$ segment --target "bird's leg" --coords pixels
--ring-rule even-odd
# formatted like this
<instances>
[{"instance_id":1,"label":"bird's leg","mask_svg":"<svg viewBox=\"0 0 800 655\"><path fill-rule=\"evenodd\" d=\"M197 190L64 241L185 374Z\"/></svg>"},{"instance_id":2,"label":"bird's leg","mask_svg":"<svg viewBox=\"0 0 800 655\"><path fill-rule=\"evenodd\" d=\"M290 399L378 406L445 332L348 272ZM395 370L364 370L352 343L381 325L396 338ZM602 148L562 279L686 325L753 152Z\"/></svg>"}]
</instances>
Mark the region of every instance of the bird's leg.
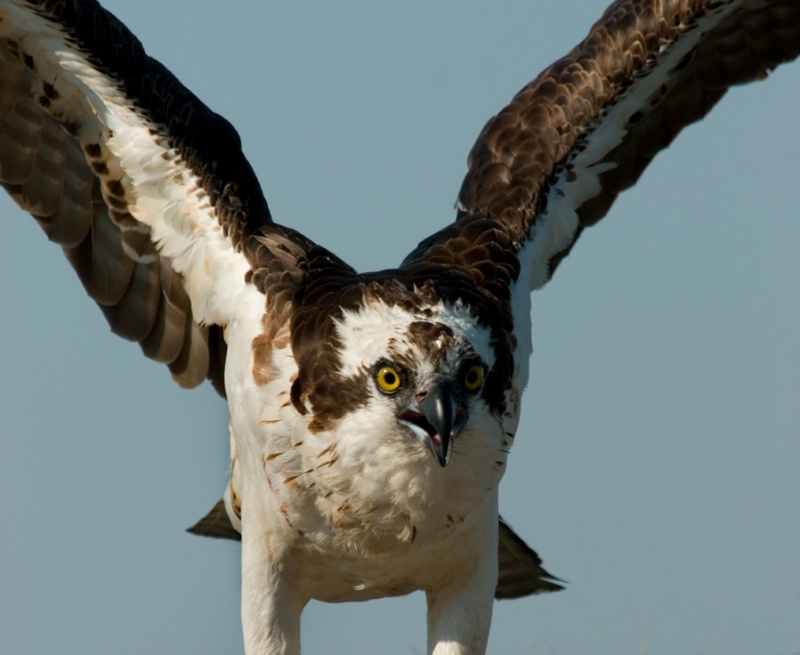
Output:
<instances>
[{"instance_id":1,"label":"bird's leg","mask_svg":"<svg viewBox=\"0 0 800 655\"><path fill-rule=\"evenodd\" d=\"M474 567L466 566L455 572L454 578L450 584L427 591L428 617L428 655L481 655L486 651L498 574L497 515L495 510L487 512L487 520L477 529L484 530L484 536L478 540L480 544L479 549L469 561Z\"/></svg>"},{"instance_id":2,"label":"bird's leg","mask_svg":"<svg viewBox=\"0 0 800 655\"><path fill-rule=\"evenodd\" d=\"M269 558L263 535L259 540L259 530L249 530L244 525L242 545L242 621L245 651L246 655L300 655L300 617L307 600L293 588Z\"/></svg>"},{"instance_id":3,"label":"bird's leg","mask_svg":"<svg viewBox=\"0 0 800 655\"><path fill-rule=\"evenodd\" d=\"M497 575L490 576L481 571L469 579L445 588L427 592L428 606L428 654L433 655L480 655L485 653L491 620L492 608Z\"/></svg>"}]
</instances>

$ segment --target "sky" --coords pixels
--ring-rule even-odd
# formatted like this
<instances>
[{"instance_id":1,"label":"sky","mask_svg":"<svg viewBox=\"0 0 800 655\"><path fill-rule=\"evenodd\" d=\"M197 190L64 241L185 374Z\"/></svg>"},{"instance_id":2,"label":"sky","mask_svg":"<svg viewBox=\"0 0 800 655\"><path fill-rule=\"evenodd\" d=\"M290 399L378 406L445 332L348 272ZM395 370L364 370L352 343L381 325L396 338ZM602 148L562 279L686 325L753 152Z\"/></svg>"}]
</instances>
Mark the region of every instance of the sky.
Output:
<instances>
[{"instance_id":1,"label":"sky","mask_svg":"<svg viewBox=\"0 0 800 655\"><path fill-rule=\"evenodd\" d=\"M550 284L533 297L533 362L516 442L501 489L501 513L569 586L558 594L496 603L489 652L526 655L631 654L794 655L800 651L800 276L796 246L800 242L797 111L800 101L800 63L778 69L766 82L733 90L703 122L684 131L599 225L585 232ZM146 360L137 347L114 336L63 257L29 218L4 197L0 201L0 566L0 651L7 655L241 653L239 544L196 538L183 531L217 502L227 482L228 446L226 406L207 385L187 393L172 383L166 368ZM105 2L196 95L236 125L277 221L293 226L363 271L396 265L418 241L450 221L468 151L484 122L541 70L577 43L606 7L602 0L551 2L260 3L159 0ZM420 593L405 598L338 605L311 602L302 619L304 654L374 652L417 655L425 652L425 601Z\"/></svg>"}]
</instances>

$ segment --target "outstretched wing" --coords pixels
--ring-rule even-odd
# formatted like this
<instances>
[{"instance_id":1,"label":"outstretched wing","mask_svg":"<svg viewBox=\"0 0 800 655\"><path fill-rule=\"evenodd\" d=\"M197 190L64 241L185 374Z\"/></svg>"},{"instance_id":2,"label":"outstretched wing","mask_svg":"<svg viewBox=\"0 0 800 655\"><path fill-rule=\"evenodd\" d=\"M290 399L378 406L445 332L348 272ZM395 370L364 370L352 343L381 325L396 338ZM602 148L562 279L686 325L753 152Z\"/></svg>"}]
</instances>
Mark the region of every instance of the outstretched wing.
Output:
<instances>
[{"instance_id":1,"label":"outstretched wing","mask_svg":"<svg viewBox=\"0 0 800 655\"><path fill-rule=\"evenodd\" d=\"M653 157L673 140L683 127L702 118L731 86L763 78L774 68L800 54L800 4L792 0L743 0L649 1L619 0L612 4L579 45L544 71L516 95L512 102L486 124L469 154L468 170L457 200L458 221L422 242L406 259L406 265L421 261L454 262L484 282L513 280L532 290L545 285L584 229L603 218L619 192L633 185Z\"/></svg>"},{"instance_id":2,"label":"outstretched wing","mask_svg":"<svg viewBox=\"0 0 800 655\"><path fill-rule=\"evenodd\" d=\"M115 333L138 342L147 356L168 365L177 383L190 388L208 377L224 395L223 371L226 350L222 330L247 297L263 308L263 294L268 287L279 296L298 282L299 262L314 245L294 232L273 224L258 181L242 152L238 134L226 120L209 109L158 62L147 56L140 42L115 17L92 1L33 2L6 0L0 1L0 182L19 205L32 214L51 240L60 244L90 296L98 303Z\"/></svg>"}]
</instances>

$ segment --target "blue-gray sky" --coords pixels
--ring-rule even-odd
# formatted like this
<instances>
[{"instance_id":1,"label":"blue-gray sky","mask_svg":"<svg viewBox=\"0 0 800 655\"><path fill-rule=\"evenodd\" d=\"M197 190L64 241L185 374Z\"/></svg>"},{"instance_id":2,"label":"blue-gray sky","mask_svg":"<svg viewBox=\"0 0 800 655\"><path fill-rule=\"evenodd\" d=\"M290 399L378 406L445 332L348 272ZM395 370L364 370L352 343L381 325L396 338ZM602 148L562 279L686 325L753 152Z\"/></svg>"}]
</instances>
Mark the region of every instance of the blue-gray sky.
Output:
<instances>
[{"instance_id":1,"label":"blue-gray sky","mask_svg":"<svg viewBox=\"0 0 800 655\"><path fill-rule=\"evenodd\" d=\"M501 490L501 512L569 586L564 593L497 604L489 652L556 655L705 653L787 655L800 652L800 291L797 246L800 242L797 109L800 104L800 64L781 68L764 83L733 90L702 124L689 128L650 167L634 190L624 193L603 223L585 233L550 285L533 298L534 359L518 437ZM238 545L192 537L182 531L219 499L227 480L227 408L208 386L186 393L172 383L166 369L145 359L137 347L113 336L66 262L30 219L3 196L0 265L0 651L10 655L240 653ZM300 230L363 270L394 265L423 237L449 221L469 148L486 120L539 71L578 42L605 7L603 0L514 3L271 3L116 0L105 2L187 86L237 127L277 220ZM303 617L304 653L424 653L424 597L336 606L312 602Z\"/></svg>"}]
</instances>

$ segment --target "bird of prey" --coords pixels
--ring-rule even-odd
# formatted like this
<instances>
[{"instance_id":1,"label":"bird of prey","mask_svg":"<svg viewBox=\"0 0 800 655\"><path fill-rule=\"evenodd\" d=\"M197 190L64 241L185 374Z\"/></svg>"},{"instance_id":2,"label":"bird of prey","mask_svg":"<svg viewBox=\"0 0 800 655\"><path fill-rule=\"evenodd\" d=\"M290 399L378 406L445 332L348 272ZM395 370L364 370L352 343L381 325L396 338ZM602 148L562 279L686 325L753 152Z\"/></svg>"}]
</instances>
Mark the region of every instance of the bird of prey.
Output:
<instances>
[{"instance_id":1,"label":"bird of prey","mask_svg":"<svg viewBox=\"0 0 800 655\"><path fill-rule=\"evenodd\" d=\"M732 85L759 78L800 51L800 11L791 2L615 3L581 44L528 85L483 129L472 151L454 223L427 238L396 268L361 275L320 245L273 219L232 127L206 107L157 62L119 22L92 2L0 2L2 81L0 175L7 191L60 246L117 334L139 342L146 356L168 365L177 383L192 387L207 379L229 400L232 475L223 500L194 531L219 536L242 535L243 623L247 653L298 652L300 612L309 599L364 600L422 589L428 596L430 652L471 653L484 651L494 598L558 589L532 551L497 518L498 486L517 427L530 354L530 292L546 284L583 229L603 217L618 193L633 184L654 155L687 124L701 118Z\"/></svg>"}]
</instances>

